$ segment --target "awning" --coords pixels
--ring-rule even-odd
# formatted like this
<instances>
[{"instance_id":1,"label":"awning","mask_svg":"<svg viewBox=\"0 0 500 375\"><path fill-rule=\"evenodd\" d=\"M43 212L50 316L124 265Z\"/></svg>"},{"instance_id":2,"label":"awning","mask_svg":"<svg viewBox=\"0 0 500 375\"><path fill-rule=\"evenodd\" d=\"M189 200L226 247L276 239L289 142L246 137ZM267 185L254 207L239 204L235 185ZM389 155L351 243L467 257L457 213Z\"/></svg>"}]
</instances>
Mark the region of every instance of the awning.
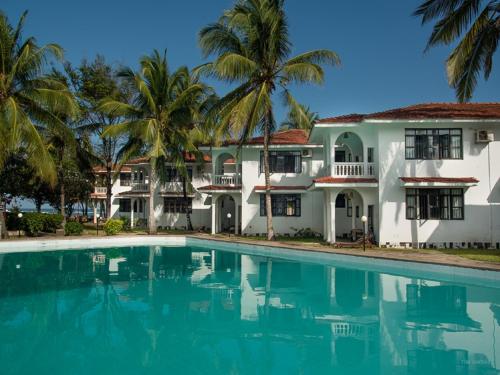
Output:
<instances>
[{"instance_id":1,"label":"awning","mask_svg":"<svg viewBox=\"0 0 500 375\"><path fill-rule=\"evenodd\" d=\"M241 192L241 185L228 186L222 185L210 185L202 187L196 189L201 192L210 194L211 193L228 193Z\"/></svg>"},{"instance_id":2,"label":"awning","mask_svg":"<svg viewBox=\"0 0 500 375\"><path fill-rule=\"evenodd\" d=\"M270 188L271 193L305 193L307 190L307 186L279 186L272 185ZM266 193L266 187L264 186L255 186L253 190L257 193Z\"/></svg>"},{"instance_id":3,"label":"awning","mask_svg":"<svg viewBox=\"0 0 500 375\"><path fill-rule=\"evenodd\" d=\"M400 177L402 187L465 187L476 186L479 182L479 180L473 177Z\"/></svg>"},{"instance_id":4,"label":"awning","mask_svg":"<svg viewBox=\"0 0 500 375\"><path fill-rule=\"evenodd\" d=\"M310 190L325 188L344 187L346 188L351 187L378 187L378 183L377 179L373 178L368 178L360 177L362 178L352 177L339 177L328 176L314 179L312 184L307 188Z\"/></svg>"}]
</instances>

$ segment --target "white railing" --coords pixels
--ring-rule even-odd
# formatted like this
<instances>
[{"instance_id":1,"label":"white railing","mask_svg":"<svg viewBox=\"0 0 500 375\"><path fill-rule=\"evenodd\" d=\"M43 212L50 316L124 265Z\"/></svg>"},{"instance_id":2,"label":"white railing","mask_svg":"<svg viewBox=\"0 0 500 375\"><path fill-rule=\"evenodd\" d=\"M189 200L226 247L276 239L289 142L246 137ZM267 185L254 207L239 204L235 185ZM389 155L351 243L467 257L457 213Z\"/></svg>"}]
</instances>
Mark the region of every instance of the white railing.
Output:
<instances>
[{"instance_id":1,"label":"white railing","mask_svg":"<svg viewBox=\"0 0 500 375\"><path fill-rule=\"evenodd\" d=\"M214 175L213 176L213 184L215 185L230 186L241 185L241 175L236 173L234 174Z\"/></svg>"},{"instance_id":2,"label":"white railing","mask_svg":"<svg viewBox=\"0 0 500 375\"><path fill-rule=\"evenodd\" d=\"M94 192L96 194L106 194L107 192L107 188L105 187L95 187Z\"/></svg>"},{"instance_id":3,"label":"white railing","mask_svg":"<svg viewBox=\"0 0 500 375\"><path fill-rule=\"evenodd\" d=\"M132 191L144 191L148 192L149 190L149 184L145 183L133 182L131 183Z\"/></svg>"},{"instance_id":4,"label":"white railing","mask_svg":"<svg viewBox=\"0 0 500 375\"><path fill-rule=\"evenodd\" d=\"M375 164L373 163L353 162L338 162L333 164L333 172L332 170L334 176L343 176L347 177L356 176L375 176Z\"/></svg>"}]
</instances>

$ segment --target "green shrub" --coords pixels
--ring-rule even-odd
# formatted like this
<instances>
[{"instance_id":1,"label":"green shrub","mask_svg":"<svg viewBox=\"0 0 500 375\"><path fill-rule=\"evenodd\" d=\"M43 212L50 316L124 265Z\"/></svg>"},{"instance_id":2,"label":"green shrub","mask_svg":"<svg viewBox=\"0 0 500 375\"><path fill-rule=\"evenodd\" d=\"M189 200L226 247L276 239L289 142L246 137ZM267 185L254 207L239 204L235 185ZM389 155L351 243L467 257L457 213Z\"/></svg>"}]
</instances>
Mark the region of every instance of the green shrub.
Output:
<instances>
[{"instance_id":1,"label":"green shrub","mask_svg":"<svg viewBox=\"0 0 500 375\"><path fill-rule=\"evenodd\" d=\"M21 227L25 232L29 236L38 236L44 228L44 214L40 213L25 213L22 219L21 223Z\"/></svg>"},{"instance_id":2,"label":"green shrub","mask_svg":"<svg viewBox=\"0 0 500 375\"><path fill-rule=\"evenodd\" d=\"M123 229L123 230L127 231L131 230L131 227L130 218L125 216L121 216L119 220L122 221Z\"/></svg>"},{"instance_id":3,"label":"green shrub","mask_svg":"<svg viewBox=\"0 0 500 375\"><path fill-rule=\"evenodd\" d=\"M67 222L64 228L66 237L67 236L74 235L81 235L84 229L82 224L78 222L74 221L71 221Z\"/></svg>"},{"instance_id":4,"label":"green shrub","mask_svg":"<svg viewBox=\"0 0 500 375\"><path fill-rule=\"evenodd\" d=\"M44 223L43 230L44 232L48 232L55 233L57 229L61 228L61 227L63 220L63 215L57 214L44 214Z\"/></svg>"},{"instance_id":5,"label":"green shrub","mask_svg":"<svg viewBox=\"0 0 500 375\"><path fill-rule=\"evenodd\" d=\"M109 236L118 234L119 232L123 230L123 226L124 224L122 220L116 219L109 219L104 225L104 229L105 233Z\"/></svg>"}]
</instances>

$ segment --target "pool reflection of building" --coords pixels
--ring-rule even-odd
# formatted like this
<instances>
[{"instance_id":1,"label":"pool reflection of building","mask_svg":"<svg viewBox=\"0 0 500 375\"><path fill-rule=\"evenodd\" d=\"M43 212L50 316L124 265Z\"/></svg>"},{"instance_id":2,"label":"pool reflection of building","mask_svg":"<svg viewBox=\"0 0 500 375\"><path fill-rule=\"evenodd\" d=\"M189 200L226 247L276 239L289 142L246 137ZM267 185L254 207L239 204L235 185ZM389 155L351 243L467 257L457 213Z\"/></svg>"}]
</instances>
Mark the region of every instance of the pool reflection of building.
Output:
<instances>
[{"instance_id":1,"label":"pool reflection of building","mask_svg":"<svg viewBox=\"0 0 500 375\"><path fill-rule=\"evenodd\" d=\"M210 371L222 372L241 371L251 362L255 372L263 371L270 363L278 373L298 368L313 368L322 372L386 374L454 373L459 374L499 374L494 368L500 359L494 343L499 340L500 297L497 289L464 286L345 268L338 268L197 248L171 248L151 247L100 251L44 253L33 259L23 254L0 255L0 337L25 336L17 352L0 344L0 361L14 355L23 358L25 348L35 345L43 350L41 342L33 343L30 320L49 314L44 319L50 322L52 314L68 326L64 339L71 348L71 337L88 337L90 341L85 353L92 360L92 343L104 334L113 339L100 342L100 348L112 358L124 358L123 348L131 345L136 348L141 366L172 366L177 360L168 355L169 348L181 346L186 353L197 353ZM9 297L24 296L34 291L60 301L48 308L38 311ZM14 327L4 322L21 321L19 316L32 317ZM59 290L73 291L70 298L58 293ZM189 364L184 363L182 369L189 372ZM39 333L35 340L43 340L43 333ZM125 361L123 369L130 370L130 365ZM81 288L92 287L87 293ZM84 332L80 320L85 321Z\"/></svg>"}]
</instances>

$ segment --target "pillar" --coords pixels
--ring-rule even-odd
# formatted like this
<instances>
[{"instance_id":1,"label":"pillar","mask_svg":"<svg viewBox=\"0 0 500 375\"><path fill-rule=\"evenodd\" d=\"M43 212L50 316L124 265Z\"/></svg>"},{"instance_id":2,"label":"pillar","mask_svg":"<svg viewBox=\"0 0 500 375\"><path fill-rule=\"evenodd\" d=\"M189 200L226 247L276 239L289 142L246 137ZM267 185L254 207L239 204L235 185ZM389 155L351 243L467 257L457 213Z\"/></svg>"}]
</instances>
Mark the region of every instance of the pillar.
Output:
<instances>
[{"instance_id":1,"label":"pillar","mask_svg":"<svg viewBox=\"0 0 500 375\"><path fill-rule=\"evenodd\" d=\"M93 223L96 224L97 224L97 212L96 201L94 200L92 200L93 214Z\"/></svg>"},{"instance_id":2,"label":"pillar","mask_svg":"<svg viewBox=\"0 0 500 375\"><path fill-rule=\"evenodd\" d=\"M328 222L329 218L329 211L328 206L329 196L329 192L326 188L323 191L323 197L324 201L323 208L323 239L328 242L329 228Z\"/></svg>"},{"instance_id":3,"label":"pillar","mask_svg":"<svg viewBox=\"0 0 500 375\"><path fill-rule=\"evenodd\" d=\"M217 217L216 212L217 208L216 201L216 195L214 194L212 194L211 211L211 234L216 234L216 219Z\"/></svg>"},{"instance_id":4,"label":"pillar","mask_svg":"<svg viewBox=\"0 0 500 375\"><path fill-rule=\"evenodd\" d=\"M335 220L335 199L337 194L337 190L331 189L330 192L329 202L328 202L330 214L330 229L329 227L330 234L330 238L329 242L331 243L335 243L336 241Z\"/></svg>"},{"instance_id":5,"label":"pillar","mask_svg":"<svg viewBox=\"0 0 500 375\"><path fill-rule=\"evenodd\" d=\"M238 198L236 197L234 197L235 207L235 227L234 231L235 235L238 235L239 233L239 205Z\"/></svg>"},{"instance_id":6,"label":"pillar","mask_svg":"<svg viewBox=\"0 0 500 375\"><path fill-rule=\"evenodd\" d=\"M130 227L133 228L134 226L134 205L136 201L135 199L131 199L131 203L130 220Z\"/></svg>"}]
</instances>

